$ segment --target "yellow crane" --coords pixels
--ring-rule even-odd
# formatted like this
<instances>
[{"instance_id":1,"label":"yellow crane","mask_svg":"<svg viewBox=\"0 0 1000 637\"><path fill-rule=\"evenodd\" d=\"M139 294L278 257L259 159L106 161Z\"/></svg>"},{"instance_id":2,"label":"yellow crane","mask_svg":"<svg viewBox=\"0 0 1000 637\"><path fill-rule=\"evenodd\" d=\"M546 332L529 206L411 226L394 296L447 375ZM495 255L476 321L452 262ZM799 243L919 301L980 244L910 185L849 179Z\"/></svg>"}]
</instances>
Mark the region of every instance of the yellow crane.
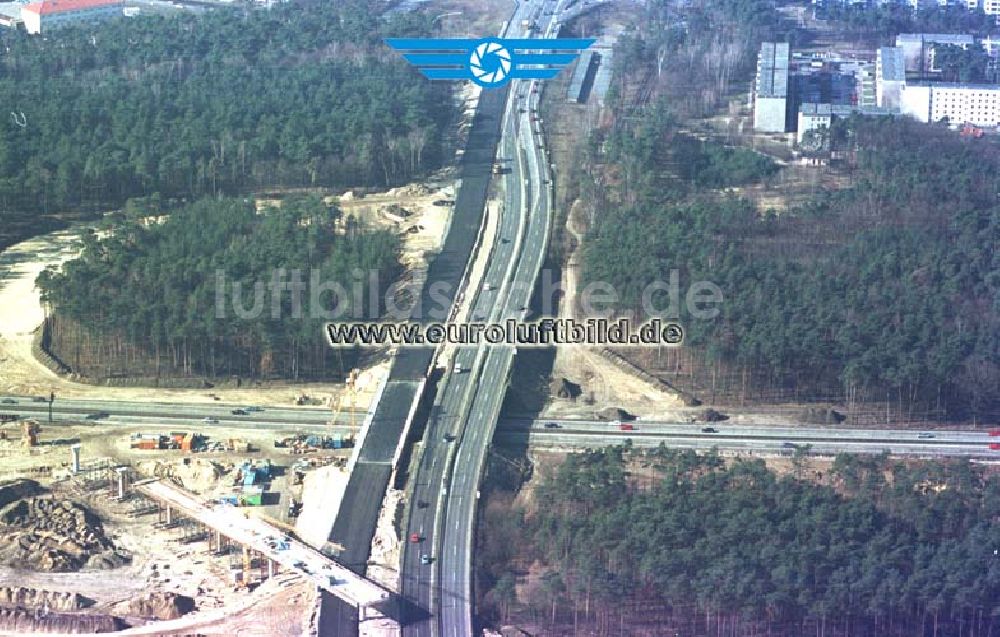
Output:
<instances>
[{"instance_id":1,"label":"yellow crane","mask_svg":"<svg viewBox=\"0 0 1000 637\"><path fill-rule=\"evenodd\" d=\"M338 401L330 423L331 427L336 426L339 417L344 410L346 402L348 411L350 418L350 423L352 431L355 429L355 406L354 402L356 383L360 375L360 369L354 368L349 373L346 380L344 393L342 393Z\"/></svg>"}]
</instances>

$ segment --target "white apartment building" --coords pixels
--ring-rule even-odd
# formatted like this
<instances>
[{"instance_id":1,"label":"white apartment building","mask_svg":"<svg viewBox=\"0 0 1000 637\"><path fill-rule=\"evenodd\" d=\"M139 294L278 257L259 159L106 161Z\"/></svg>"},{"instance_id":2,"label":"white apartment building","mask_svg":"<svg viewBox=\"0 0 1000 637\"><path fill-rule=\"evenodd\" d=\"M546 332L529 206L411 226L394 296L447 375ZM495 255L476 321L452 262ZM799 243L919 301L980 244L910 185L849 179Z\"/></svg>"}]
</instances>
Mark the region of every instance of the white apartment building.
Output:
<instances>
[{"instance_id":1,"label":"white apartment building","mask_svg":"<svg viewBox=\"0 0 1000 637\"><path fill-rule=\"evenodd\" d=\"M1000 85L983 85L911 82L905 85L900 94L900 111L922 122L938 122L945 119L950 123L958 125L967 123L984 127L995 127L1000 125Z\"/></svg>"},{"instance_id":2,"label":"white apartment building","mask_svg":"<svg viewBox=\"0 0 1000 637\"><path fill-rule=\"evenodd\" d=\"M966 0L966 5L970 10L981 9L988 15L996 15L1000 14L1000 0Z\"/></svg>"}]
</instances>

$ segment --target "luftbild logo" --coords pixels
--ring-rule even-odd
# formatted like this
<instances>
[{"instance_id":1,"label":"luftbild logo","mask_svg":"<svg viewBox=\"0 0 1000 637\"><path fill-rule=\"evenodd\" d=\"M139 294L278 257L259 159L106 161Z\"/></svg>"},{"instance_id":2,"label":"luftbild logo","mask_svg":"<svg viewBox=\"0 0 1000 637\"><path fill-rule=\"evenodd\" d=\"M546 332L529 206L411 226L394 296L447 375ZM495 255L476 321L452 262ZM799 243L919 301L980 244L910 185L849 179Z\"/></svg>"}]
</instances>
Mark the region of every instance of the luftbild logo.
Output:
<instances>
[{"instance_id":1,"label":"luftbild logo","mask_svg":"<svg viewBox=\"0 0 1000 637\"><path fill-rule=\"evenodd\" d=\"M416 66L423 75L432 80L470 80L485 88L500 88L512 79L552 79L567 65L593 44L594 39L509 39L485 38L480 39L387 39L385 43L402 53L405 59Z\"/></svg>"}]
</instances>

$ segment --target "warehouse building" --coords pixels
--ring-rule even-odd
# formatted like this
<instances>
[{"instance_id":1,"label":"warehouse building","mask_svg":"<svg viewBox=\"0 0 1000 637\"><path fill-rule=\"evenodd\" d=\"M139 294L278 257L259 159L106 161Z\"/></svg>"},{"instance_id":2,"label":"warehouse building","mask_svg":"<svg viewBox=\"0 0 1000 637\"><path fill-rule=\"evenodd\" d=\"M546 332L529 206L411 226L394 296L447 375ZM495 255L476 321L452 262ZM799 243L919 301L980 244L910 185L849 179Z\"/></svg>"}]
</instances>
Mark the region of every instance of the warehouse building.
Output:
<instances>
[{"instance_id":1,"label":"warehouse building","mask_svg":"<svg viewBox=\"0 0 1000 637\"><path fill-rule=\"evenodd\" d=\"M21 8L21 19L28 34L37 34L64 27L95 22L117 16L123 15L123 5L122 0L44 0L25 5Z\"/></svg>"}]
</instances>

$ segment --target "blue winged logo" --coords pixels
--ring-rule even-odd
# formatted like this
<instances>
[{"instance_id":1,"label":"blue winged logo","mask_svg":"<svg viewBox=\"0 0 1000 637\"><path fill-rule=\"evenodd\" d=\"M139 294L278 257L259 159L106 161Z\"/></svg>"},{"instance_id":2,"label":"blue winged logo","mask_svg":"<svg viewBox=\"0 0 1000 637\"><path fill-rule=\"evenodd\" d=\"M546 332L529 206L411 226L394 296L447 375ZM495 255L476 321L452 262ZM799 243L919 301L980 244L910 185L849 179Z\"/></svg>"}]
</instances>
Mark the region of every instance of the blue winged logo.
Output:
<instances>
[{"instance_id":1,"label":"blue winged logo","mask_svg":"<svg viewBox=\"0 0 1000 637\"><path fill-rule=\"evenodd\" d=\"M497 38L471 39L401 39L386 39L388 46L401 52L407 61L415 65L424 76L432 80L470 80L485 88L500 88L512 79L551 79L594 43L595 39L501 39Z\"/></svg>"}]
</instances>

